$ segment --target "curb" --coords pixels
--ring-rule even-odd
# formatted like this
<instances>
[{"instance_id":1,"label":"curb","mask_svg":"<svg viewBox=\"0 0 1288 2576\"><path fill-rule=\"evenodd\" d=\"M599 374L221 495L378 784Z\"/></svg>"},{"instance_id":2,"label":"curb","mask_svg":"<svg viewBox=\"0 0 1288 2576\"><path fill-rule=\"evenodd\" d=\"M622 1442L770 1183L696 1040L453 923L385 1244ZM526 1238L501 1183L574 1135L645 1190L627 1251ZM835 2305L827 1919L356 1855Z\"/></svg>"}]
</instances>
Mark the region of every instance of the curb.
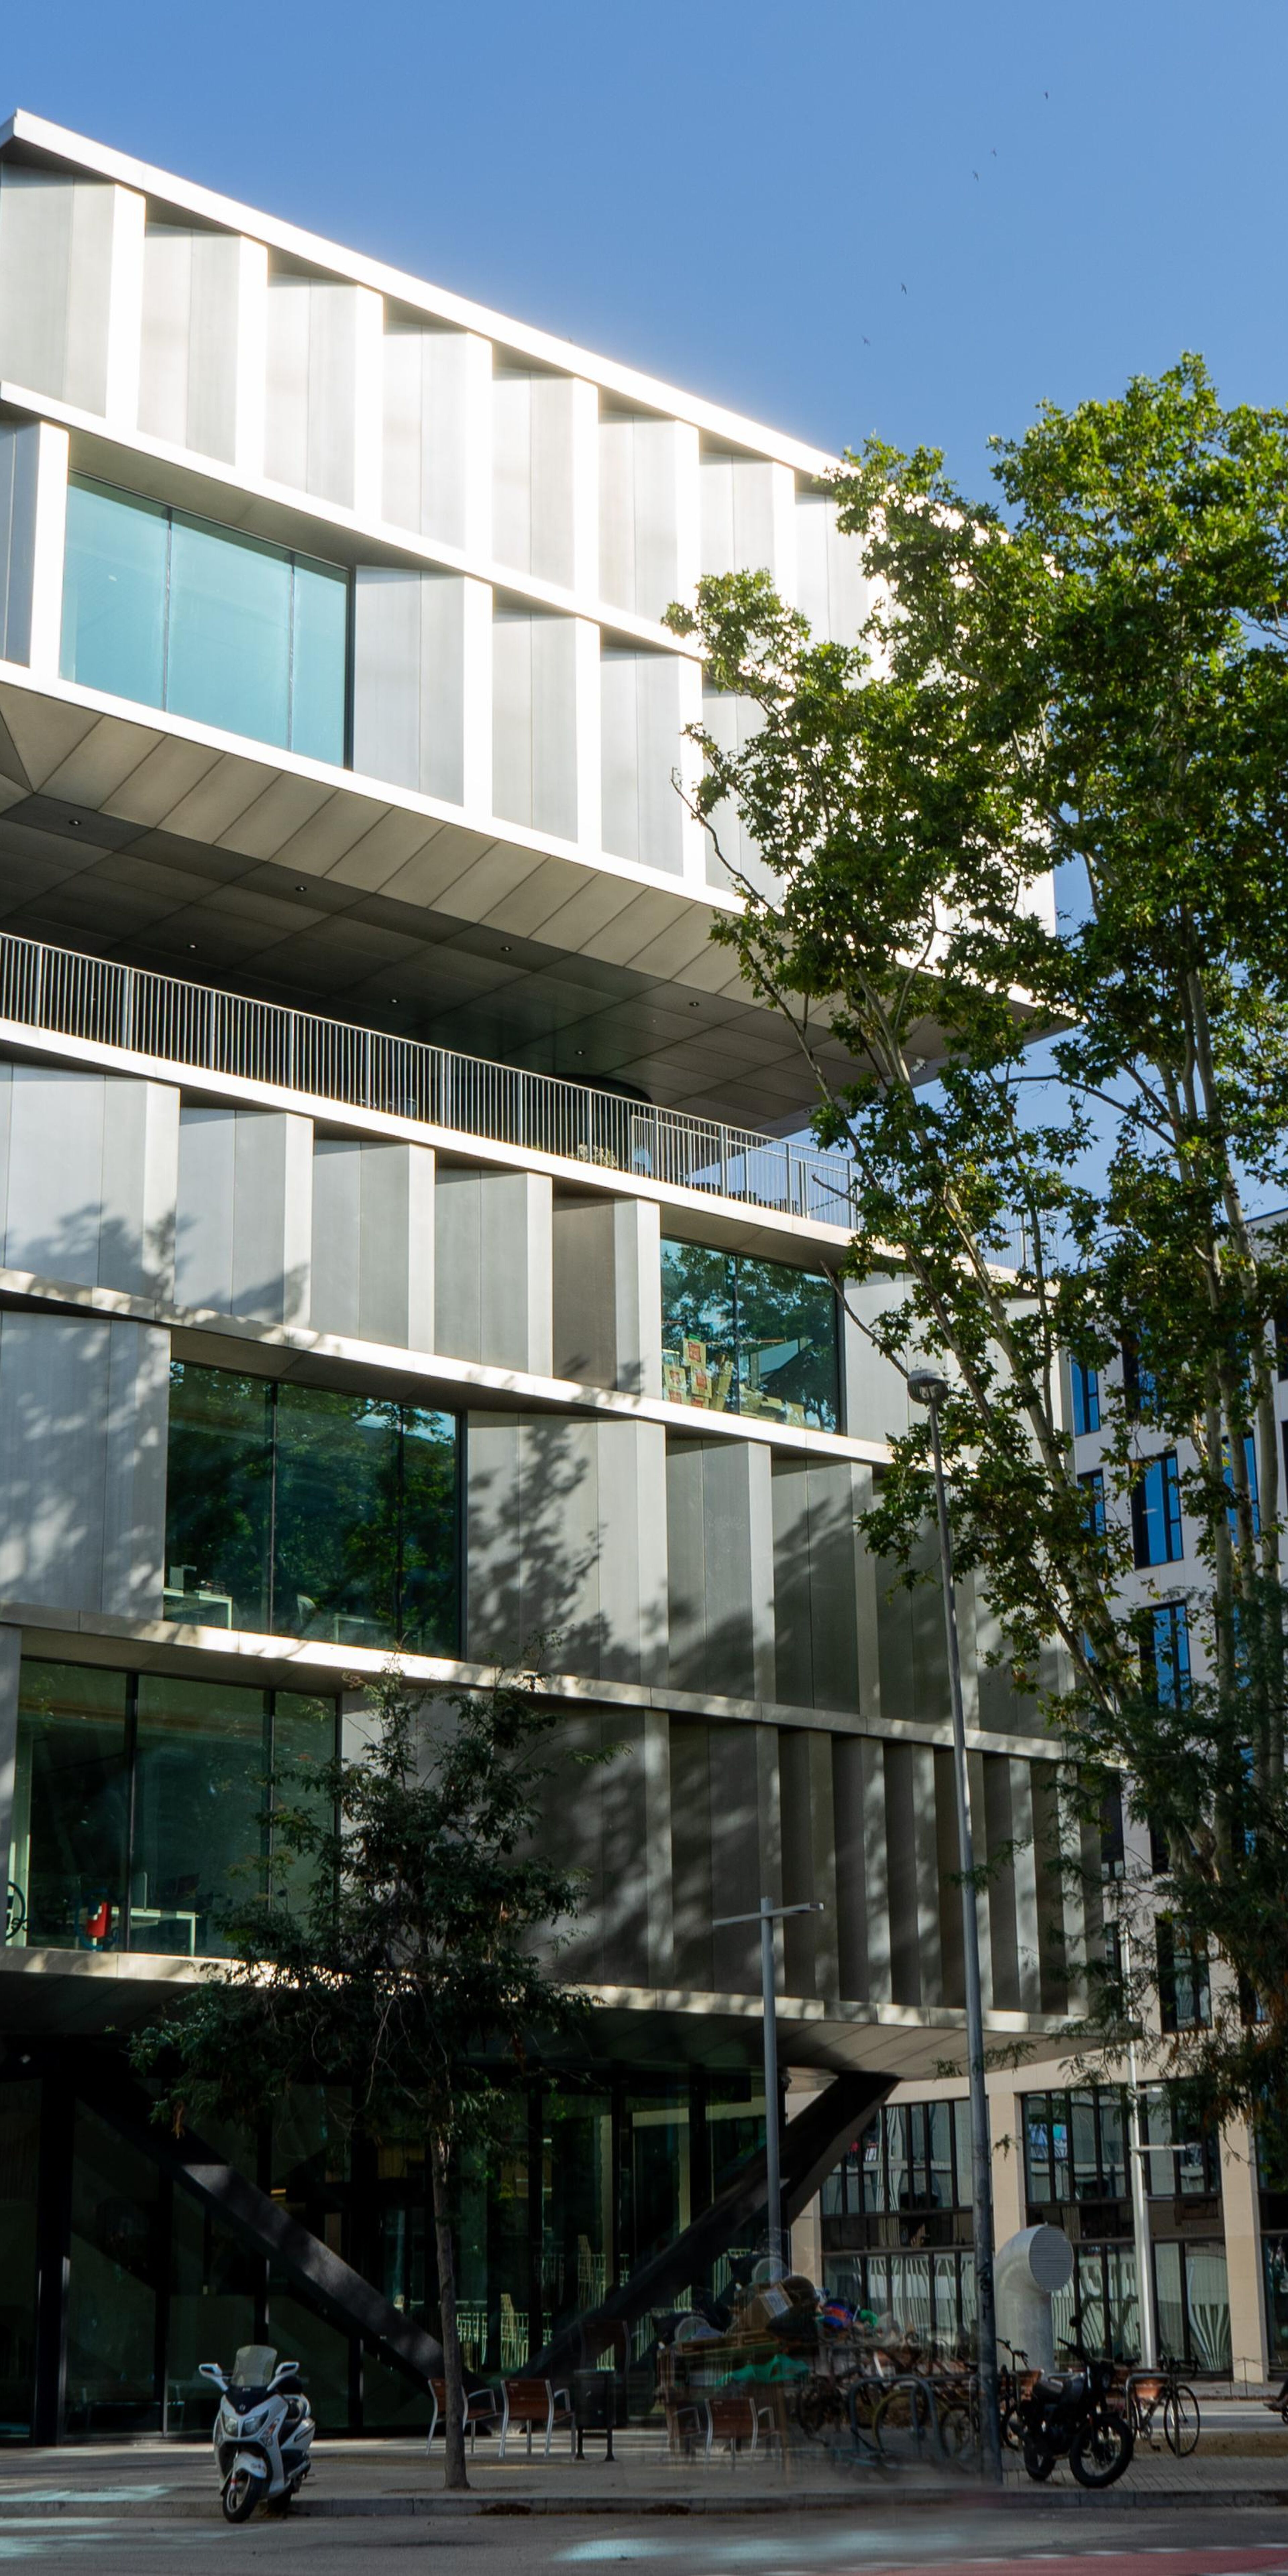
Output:
<instances>
[{"instance_id":1,"label":"curb","mask_svg":"<svg viewBox=\"0 0 1288 2576\"><path fill-rule=\"evenodd\" d=\"M948 2507L1014 2512L1085 2512L1276 2509L1288 2512L1288 2486L1168 2489L1135 2487L1125 2482L1099 2494L1072 2487L1008 2490L1000 2497L989 2497L976 2485L955 2485L902 2494L864 2484L820 2493L792 2487L776 2494L659 2496L654 2493L574 2496L465 2494L316 2496L296 2507L292 2520L541 2518L595 2519L760 2518L793 2513L854 2513L879 2500L882 2512L936 2511ZM0 2496L0 2529L6 2520L181 2521L215 2521L218 2513L218 2494L212 2490L147 2500L133 2498L116 2505L98 2493L92 2503L64 2493L58 2500Z\"/></svg>"}]
</instances>

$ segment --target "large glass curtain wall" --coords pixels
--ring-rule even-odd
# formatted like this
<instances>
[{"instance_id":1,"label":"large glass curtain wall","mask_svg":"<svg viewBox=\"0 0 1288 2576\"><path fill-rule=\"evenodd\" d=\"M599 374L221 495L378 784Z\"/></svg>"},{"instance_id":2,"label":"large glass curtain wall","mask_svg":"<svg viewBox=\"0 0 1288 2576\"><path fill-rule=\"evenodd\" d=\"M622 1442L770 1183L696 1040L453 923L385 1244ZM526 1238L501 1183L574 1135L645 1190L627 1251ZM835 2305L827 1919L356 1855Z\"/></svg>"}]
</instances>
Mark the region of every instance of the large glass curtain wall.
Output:
<instances>
[{"instance_id":1,"label":"large glass curtain wall","mask_svg":"<svg viewBox=\"0 0 1288 2576\"><path fill-rule=\"evenodd\" d=\"M68 2367L63 2428L72 2439L157 2430L197 2438L208 2432L215 2400L197 2365L261 2338L300 2358L321 2429L384 2432L427 2426L428 2393L313 2312L263 2258L233 2241L215 2217L80 2100L65 2070L40 2082L0 2079L0 2239L8 2256L0 2299L0 2439L29 2436L36 2337L38 2178L41 2169L64 2172L66 2203L54 2208L46 2181L39 2223L68 2250L66 2328ZM490 2377L522 2370L541 2345L647 2260L662 2232L695 2216L727 2177L730 2161L763 2145L763 2098L755 2071L602 2069L584 2081L547 2076L516 2083L494 2140L464 2155L455 2182L458 2298L467 2363ZM353 2135L341 2094L319 2087L292 2089L256 2135L213 2131L212 2142L283 2209L373 2282L396 2307L438 2331L438 2288L422 2135L376 2145ZM647 2413L656 2389L655 2322L649 2312L619 2352L631 2408ZM706 2278L667 2303L683 2308L698 2287L721 2293L736 2257L763 2251L754 2225L745 2248L731 2248ZM45 2267L50 2297L63 2279L61 2263Z\"/></svg>"},{"instance_id":2,"label":"large glass curtain wall","mask_svg":"<svg viewBox=\"0 0 1288 2576\"><path fill-rule=\"evenodd\" d=\"M74 476L68 486L61 665L64 678L333 764L345 762L349 583L345 570L96 481Z\"/></svg>"},{"instance_id":3,"label":"large glass curtain wall","mask_svg":"<svg viewBox=\"0 0 1288 2576\"><path fill-rule=\"evenodd\" d=\"M270 1886L284 1890L287 1855L275 1848L269 1774L296 1771L285 1793L294 1802L307 1793L307 1772L335 1756L336 1700L38 1661L24 1661L21 1678L10 1868L10 1944L107 1953L122 1950L180 1956L227 1955L220 1914Z\"/></svg>"},{"instance_id":4,"label":"large glass curtain wall","mask_svg":"<svg viewBox=\"0 0 1288 2576\"><path fill-rule=\"evenodd\" d=\"M896 2214L918 2220L933 2213L970 2209L972 2167L968 2102L946 2101L883 2106L856 2147L851 2150L822 2185L823 2217Z\"/></svg>"},{"instance_id":5,"label":"large glass curtain wall","mask_svg":"<svg viewBox=\"0 0 1288 2576\"><path fill-rule=\"evenodd\" d=\"M173 1620L375 1648L394 1645L425 1653L454 1654L458 1638L457 1423L454 1416L334 1389L261 1379L177 1361L172 1365L168 1462L165 1615Z\"/></svg>"},{"instance_id":6,"label":"large glass curtain wall","mask_svg":"<svg viewBox=\"0 0 1288 2576\"><path fill-rule=\"evenodd\" d=\"M673 1240L662 1241L663 1367L665 1395L674 1402L831 1431L839 1424L837 1298L827 1276Z\"/></svg>"}]
</instances>

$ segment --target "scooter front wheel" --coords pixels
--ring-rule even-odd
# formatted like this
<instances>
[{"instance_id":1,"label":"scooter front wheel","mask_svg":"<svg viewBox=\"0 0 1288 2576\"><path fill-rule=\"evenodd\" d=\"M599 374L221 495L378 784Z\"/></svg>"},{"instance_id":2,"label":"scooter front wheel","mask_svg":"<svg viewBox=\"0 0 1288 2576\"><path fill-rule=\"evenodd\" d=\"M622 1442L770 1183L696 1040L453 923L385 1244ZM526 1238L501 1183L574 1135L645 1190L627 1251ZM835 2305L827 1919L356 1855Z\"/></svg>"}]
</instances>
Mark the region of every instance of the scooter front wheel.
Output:
<instances>
[{"instance_id":1,"label":"scooter front wheel","mask_svg":"<svg viewBox=\"0 0 1288 2576\"><path fill-rule=\"evenodd\" d=\"M236 2469L229 2474L222 2491L222 2508L225 2519L231 2524L239 2524L248 2520L255 2509L262 2482L256 2479L246 2469Z\"/></svg>"}]
</instances>

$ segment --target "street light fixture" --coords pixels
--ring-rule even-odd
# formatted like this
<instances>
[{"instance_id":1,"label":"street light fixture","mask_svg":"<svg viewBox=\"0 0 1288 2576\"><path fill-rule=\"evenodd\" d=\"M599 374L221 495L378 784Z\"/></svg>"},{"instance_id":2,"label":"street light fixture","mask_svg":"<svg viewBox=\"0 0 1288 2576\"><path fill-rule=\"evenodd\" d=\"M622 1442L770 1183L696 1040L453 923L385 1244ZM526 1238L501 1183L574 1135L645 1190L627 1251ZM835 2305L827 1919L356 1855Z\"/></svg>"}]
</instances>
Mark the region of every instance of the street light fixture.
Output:
<instances>
[{"instance_id":1,"label":"street light fixture","mask_svg":"<svg viewBox=\"0 0 1288 2576\"><path fill-rule=\"evenodd\" d=\"M962 1898L963 1940L972 2150L977 2328L983 2477L995 2484L1002 2483L994 2278L994 2241L990 2129L985 2073L977 1907L958 1634L939 1409L951 1390L949 1381L930 1368L910 1372L906 1386L913 1401L927 1408L930 1420L953 1731L958 1853Z\"/></svg>"},{"instance_id":2,"label":"street light fixture","mask_svg":"<svg viewBox=\"0 0 1288 2576\"><path fill-rule=\"evenodd\" d=\"M714 1919L713 1929L758 1922L761 1936L767 2200L768 2230L771 2259L784 2260L783 2245L778 2058L776 2027L776 1991L773 1928L775 1922L790 1916L824 1911L821 1901L775 1906L770 1898L762 1897L757 1912Z\"/></svg>"}]
</instances>

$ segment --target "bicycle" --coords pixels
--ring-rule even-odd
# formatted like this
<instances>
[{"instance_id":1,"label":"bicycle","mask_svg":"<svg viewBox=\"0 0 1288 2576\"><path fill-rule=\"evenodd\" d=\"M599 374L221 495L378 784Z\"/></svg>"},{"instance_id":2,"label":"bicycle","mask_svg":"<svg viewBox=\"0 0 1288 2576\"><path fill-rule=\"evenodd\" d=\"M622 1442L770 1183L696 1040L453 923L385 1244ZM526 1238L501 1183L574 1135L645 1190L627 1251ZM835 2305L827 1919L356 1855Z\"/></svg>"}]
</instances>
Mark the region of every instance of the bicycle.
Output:
<instances>
[{"instance_id":1,"label":"bicycle","mask_svg":"<svg viewBox=\"0 0 1288 2576\"><path fill-rule=\"evenodd\" d=\"M1156 2371L1136 2370L1128 2374L1127 2393L1133 2432L1148 2439L1152 2450L1158 2447L1154 2424L1160 2405L1162 2409L1162 2429L1168 2448L1177 2459L1189 2456L1196 2449L1202 2427L1199 2406L1193 2389L1180 2379L1177 2362L1166 2357Z\"/></svg>"}]
</instances>

